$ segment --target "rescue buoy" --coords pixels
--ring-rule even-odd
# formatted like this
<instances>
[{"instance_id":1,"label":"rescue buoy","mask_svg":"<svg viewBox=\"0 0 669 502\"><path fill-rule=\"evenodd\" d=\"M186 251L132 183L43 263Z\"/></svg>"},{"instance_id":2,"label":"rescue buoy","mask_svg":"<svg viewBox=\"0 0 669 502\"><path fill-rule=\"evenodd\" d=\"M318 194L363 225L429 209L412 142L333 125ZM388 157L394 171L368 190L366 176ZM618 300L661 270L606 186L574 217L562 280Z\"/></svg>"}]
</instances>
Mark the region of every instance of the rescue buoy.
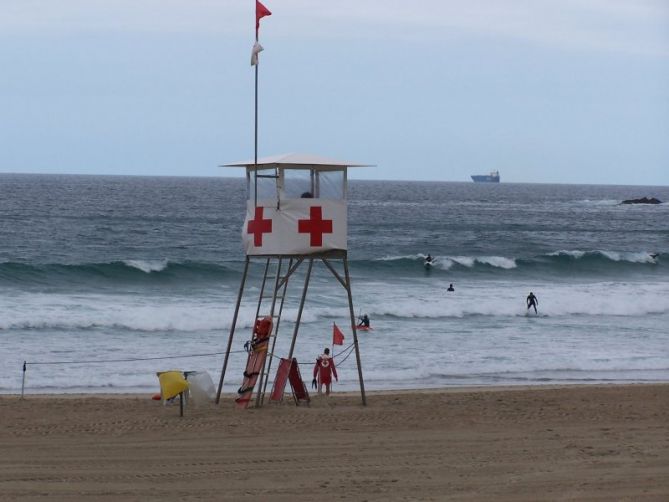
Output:
<instances>
[{"instance_id":1,"label":"rescue buoy","mask_svg":"<svg viewBox=\"0 0 669 502\"><path fill-rule=\"evenodd\" d=\"M270 334L271 329L272 325L272 320L270 316L267 316L263 318L256 320L254 331L254 334L257 339L262 339L267 338Z\"/></svg>"}]
</instances>

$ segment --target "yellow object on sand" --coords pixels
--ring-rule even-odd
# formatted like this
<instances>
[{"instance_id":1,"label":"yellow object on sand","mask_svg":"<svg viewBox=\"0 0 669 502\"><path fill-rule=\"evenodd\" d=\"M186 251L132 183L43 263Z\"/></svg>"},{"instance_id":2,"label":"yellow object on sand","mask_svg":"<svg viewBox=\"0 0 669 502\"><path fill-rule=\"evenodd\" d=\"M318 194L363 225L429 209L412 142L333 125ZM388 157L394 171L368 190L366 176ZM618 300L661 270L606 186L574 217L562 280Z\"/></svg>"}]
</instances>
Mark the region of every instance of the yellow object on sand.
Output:
<instances>
[{"instance_id":1,"label":"yellow object on sand","mask_svg":"<svg viewBox=\"0 0 669 502\"><path fill-rule=\"evenodd\" d=\"M177 396L181 393L188 389L188 383L184 377L182 372L178 371L168 371L159 374L159 380L161 391L162 400L170 399Z\"/></svg>"}]
</instances>

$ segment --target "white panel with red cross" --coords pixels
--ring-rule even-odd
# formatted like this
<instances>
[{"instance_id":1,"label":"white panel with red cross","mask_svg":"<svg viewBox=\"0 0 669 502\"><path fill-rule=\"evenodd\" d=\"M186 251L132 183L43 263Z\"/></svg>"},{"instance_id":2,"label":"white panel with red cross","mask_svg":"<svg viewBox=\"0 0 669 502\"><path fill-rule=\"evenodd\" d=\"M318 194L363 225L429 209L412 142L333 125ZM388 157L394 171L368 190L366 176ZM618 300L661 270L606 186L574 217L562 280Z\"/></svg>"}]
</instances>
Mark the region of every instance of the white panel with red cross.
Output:
<instances>
[{"instance_id":1,"label":"white panel with red cross","mask_svg":"<svg viewBox=\"0 0 669 502\"><path fill-rule=\"evenodd\" d=\"M257 208L252 200L247 203L247 213L242 232L244 247L247 255L283 255L306 254L331 250L347 250L347 212L345 200L336 200L303 198L305 199L290 199L281 201L281 209L277 210L275 201L258 201Z\"/></svg>"}]
</instances>

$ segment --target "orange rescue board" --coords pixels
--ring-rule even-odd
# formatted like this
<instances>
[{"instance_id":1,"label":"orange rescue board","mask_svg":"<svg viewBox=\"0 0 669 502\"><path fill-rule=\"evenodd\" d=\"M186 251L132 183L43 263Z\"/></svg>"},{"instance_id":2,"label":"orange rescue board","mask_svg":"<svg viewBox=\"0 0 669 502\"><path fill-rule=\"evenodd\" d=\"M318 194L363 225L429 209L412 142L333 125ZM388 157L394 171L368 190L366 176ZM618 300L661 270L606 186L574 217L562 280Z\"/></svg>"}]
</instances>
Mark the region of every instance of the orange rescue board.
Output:
<instances>
[{"instance_id":1,"label":"orange rescue board","mask_svg":"<svg viewBox=\"0 0 669 502\"><path fill-rule=\"evenodd\" d=\"M248 358L244 373L244 378L241 386L238 391L239 397L235 400L237 408L246 409L251 401L255 385L262 370L267 356L270 335L272 330L272 319L268 316L261 319L257 319L255 324L253 337L250 342Z\"/></svg>"}]
</instances>

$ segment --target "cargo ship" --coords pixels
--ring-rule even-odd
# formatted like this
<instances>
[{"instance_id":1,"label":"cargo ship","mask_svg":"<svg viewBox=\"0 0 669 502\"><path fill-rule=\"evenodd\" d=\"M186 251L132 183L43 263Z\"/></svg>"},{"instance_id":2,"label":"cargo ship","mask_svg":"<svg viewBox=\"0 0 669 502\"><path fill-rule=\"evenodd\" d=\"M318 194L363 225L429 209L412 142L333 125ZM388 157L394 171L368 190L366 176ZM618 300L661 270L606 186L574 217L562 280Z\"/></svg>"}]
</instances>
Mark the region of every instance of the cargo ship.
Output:
<instances>
[{"instance_id":1,"label":"cargo ship","mask_svg":"<svg viewBox=\"0 0 669 502\"><path fill-rule=\"evenodd\" d=\"M474 182L478 182L499 183L500 181L500 176L498 171L493 171L487 175L472 175L471 177Z\"/></svg>"}]
</instances>

